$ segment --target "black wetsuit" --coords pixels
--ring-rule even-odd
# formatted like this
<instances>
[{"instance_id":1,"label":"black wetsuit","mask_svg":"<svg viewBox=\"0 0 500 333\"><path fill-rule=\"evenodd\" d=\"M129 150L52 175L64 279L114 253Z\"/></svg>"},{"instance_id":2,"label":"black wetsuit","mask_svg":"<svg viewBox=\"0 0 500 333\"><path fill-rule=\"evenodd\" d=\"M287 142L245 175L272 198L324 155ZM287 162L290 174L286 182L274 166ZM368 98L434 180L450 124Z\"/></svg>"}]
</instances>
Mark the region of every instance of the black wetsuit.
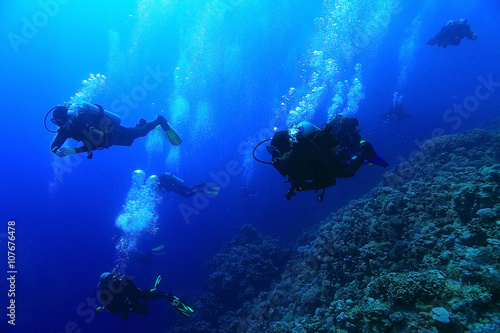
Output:
<instances>
[{"instance_id":1,"label":"black wetsuit","mask_svg":"<svg viewBox=\"0 0 500 333\"><path fill-rule=\"evenodd\" d=\"M460 45L462 39L467 38L472 40L476 40L477 36L471 29L470 25L465 21L456 21L448 23L447 25L441 28L440 32L428 41L427 44L432 46L437 44L440 47L446 48L447 46L452 45L456 46Z\"/></svg>"},{"instance_id":2,"label":"black wetsuit","mask_svg":"<svg viewBox=\"0 0 500 333\"><path fill-rule=\"evenodd\" d=\"M359 123L357 118L351 117L336 116L333 120L329 122L326 128L330 130L334 136L338 139L341 149L346 149L352 153L359 151L360 147L361 136L357 127Z\"/></svg>"},{"instance_id":3,"label":"black wetsuit","mask_svg":"<svg viewBox=\"0 0 500 333\"><path fill-rule=\"evenodd\" d=\"M178 194L186 198L191 197L200 192L203 192L207 185L204 183L190 187L184 185L184 181L171 173L165 172L157 176L159 179L158 191L163 190L167 192L173 192Z\"/></svg>"},{"instance_id":4,"label":"black wetsuit","mask_svg":"<svg viewBox=\"0 0 500 333\"><path fill-rule=\"evenodd\" d=\"M110 282L99 290L97 297L104 307L104 309L113 314L122 313L121 318L122 320L126 320L132 312L142 315L148 315L148 301L164 298L171 302L174 300L173 295L168 293L154 292L138 288L130 278L126 276L119 278L112 278Z\"/></svg>"},{"instance_id":5,"label":"black wetsuit","mask_svg":"<svg viewBox=\"0 0 500 333\"><path fill-rule=\"evenodd\" d=\"M76 153L86 152L90 153L92 151L98 149L108 148L114 145L125 146L131 146L135 139L146 136L149 132L161 124L159 119L146 123L141 126L131 127L126 127L119 125L115 125L110 118L103 113L94 111L80 111L77 117L70 118L68 127L62 127L57 130L57 135L51 146L51 151L55 153L65 142L69 138L82 142L83 146L76 148Z\"/></svg>"},{"instance_id":6,"label":"black wetsuit","mask_svg":"<svg viewBox=\"0 0 500 333\"><path fill-rule=\"evenodd\" d=\"M411 118L411 115L407 114L404 110L404 106L401 104L397 103L390 108L387 113L386 113L381 116L381 120L386 121L396 121L396 120L401 122L406 118Z\"/></svg>"},{"instance_id":7,"label":"black wetsuit","mask_svg":"<svg viewBox=\"0 0 500 333\"><path fill-rule=\"evenodd\" d=\"M339 140L327 129L312 132L309 136L298 134L287 159L273 159L273 165L291 184L291 188L290 193L296 190L302 191L307 190L315 190L324 189L336 184L336 178L346 178L353 177L363 164L365 159L361 154L357 153L351 158L347 159L339 154L335 149L339 144Z\"/></svg>"}]
</instances>

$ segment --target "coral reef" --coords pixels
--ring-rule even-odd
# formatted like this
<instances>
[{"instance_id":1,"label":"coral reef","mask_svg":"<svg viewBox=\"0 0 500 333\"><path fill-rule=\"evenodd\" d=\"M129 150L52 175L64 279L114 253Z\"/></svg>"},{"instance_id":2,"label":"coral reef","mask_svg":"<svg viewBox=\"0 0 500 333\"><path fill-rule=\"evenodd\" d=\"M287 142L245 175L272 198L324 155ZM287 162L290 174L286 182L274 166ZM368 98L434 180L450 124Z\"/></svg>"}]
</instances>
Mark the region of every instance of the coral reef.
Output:
<instances>
[{"instance_id":1,"label":"coral reef","mask_svg":"<svg viewBox=\"0 0 500 333\"><path fill-rule=\"evenodd\" d=\"M258 297L261 292L269 290L272 283L280 278L289 255L289 251L280 246L277 240L262 237L252 225L243 225L238 235L229 242L225 244L223 249L208 263L208 267L212 272L207 281L211 294L203 294L194 308L203 310L196 312L189 326L177 327L171 332L219 332L223 331L234 332L240 324L235 316L234 310L242 307L245 302L249 302Z\"/></svg>"},{"instance_id":2,"label":"coral reef","mask_svg":"<svg viewBox=\"0 0 500 333\"><path fill-rule=\"evenodd\" d=\"M250 225L244 225L241 229L239 234L230 242L225 245L224 249L213 258L208 264L208 268L213 271L208 280L208 284L213 293L220 299L223 299L225 304L230 307L241 306L244 302L252 299L257 296L259 291L264 290L269 286L272 280L278 277L284 265L286 257L283 249L279 247L277 241L262 237L254 227Z\"/></svg>"},{"instance_id":3,"label":"coral reef","mask_svg":"<svg viewBox=\"0 0 500 333\"><path fill-rule=\"evenodd\" d=\"M269 285L270 279L257 290L245 293L255 282L245 274L257 271L256 266L242 274L238 273L238 263L252 258L236 258L249 255L247 251L238 251L238 242L232 241L236 252L223 251L214 262L225 275L211 277L212 289L218 293L233 293L234 301L244 305L218 318L223 324L215 332L466 332L498 332L500 320L500 165L500 136L498 132L477 129L465 133L436 138L427 142L408 162L402 163L384 176L384 181L365 196L332 213L316 230L305 235L281 274L281 280ZM240 285L232 283L236 277Z\"/></svg>"}]
</instances>

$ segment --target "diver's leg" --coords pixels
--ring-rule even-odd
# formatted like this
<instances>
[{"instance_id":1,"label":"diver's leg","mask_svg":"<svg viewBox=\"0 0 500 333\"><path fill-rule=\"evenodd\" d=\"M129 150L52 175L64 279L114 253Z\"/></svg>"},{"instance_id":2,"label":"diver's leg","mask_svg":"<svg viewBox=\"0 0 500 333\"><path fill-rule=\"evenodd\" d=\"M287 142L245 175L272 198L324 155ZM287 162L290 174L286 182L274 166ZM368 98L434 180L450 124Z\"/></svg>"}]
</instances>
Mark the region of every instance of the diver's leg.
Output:
<instances>
[{"instance_id":1,"label":"diver's leg","mask_svg":"<svg viewBox=\"0 0 500 333\"><path fill-rule=\"evenodd\" d=\"M122 321L127 320L131 312L128 308L120 317L120 318Z\"/></svg>"},{"instance_id":2,"label":"diver's leg","mask_svg":"<svg viewBox=\"0 0 500 333\"><path fill-rule=\"evenodd\" d=\"M138 302L133 303L132 306L132 311L140 315L146 315L149 313L148 304L147 300L144 300L142 303Z\"/></svg>"},{"instance_id":3,"label":"diver's leg","mask_svg":"<svg viewBox=\"0 0 500 333\"><path fill-rule=\"evenodd\" d=\"M181 183L177 183L173 189L171 190L174 192L180 195L185 198L189 198L196 194L197 192L192 190L194 189L186 186Z\"/></svg>"},{"instance_id":4,"label":"diver's leg","mask_svg":"<svg viewBox=\"0 0 500 333\"><path fill-rule=\"evenodd\" d=\"M111 144L114 145L127 146L131 146L136 138L147 136L146 135L162 123L159 117L153 121L149 122L144 125L140 127L127 127L119 126L116 130L116 135L111 137Z\"/></svg>"},{"instance_id":5,"label":"diver's leg","mask_svg":"<svg viewBox=\"0 0 500 333\"><path fill-rule=\"evenodd\" d=\"M189 198L195 195L199 191L194 191L194 190L190 188L187 188L181 192L178 193L185 198Z\"/></svg>"},{"instance_id":6,"label":"diver's leg","mask_svg":"<svg viewBox=\"0 0 500 333\"><path fill-rule=\"evenodd\" d=\"M154 292L143 290L143 299L146 301L152 301L157 300L163 298L168 298L165 296L169 294L167 294L162 292Z\"/></svg>"},{"instance_id":7,"label":"diver's leg","mask_svg":"<svg viewBox=\"0 0 500 333\"><path fill-rule=\"evenodd\" d=\"M207 188L207 185L205 183L201 183L201 184L196 185L191 188L191 191L193 194L202 192L206 192Z\"/></svg>"},{"instance_id":8,"label":"diver's leg","mask_svg":"<svg viewBox=\"0 0 500 333\"><path fill-rule=\"evenodd\" d=\"M362 154L356 154L349 160L345 161L338 159L334 165L333 170L334 168L334 174L336 178L349 178L354 176L364 163L365 159Z\"/></svg>"},{"instance_id":9,"label":"diver's leg","mask_svg":"<svg viewBox=\"0 0 500 333\"><path fill-rule=\"evenodd\" d=\"M219 193L220 187L215 185L211 185L206 183L201 183L201 184L194 186L193 189L195 189L196 192L202 192L211 195L216 195Z\"/></svg>"}]
</instances>

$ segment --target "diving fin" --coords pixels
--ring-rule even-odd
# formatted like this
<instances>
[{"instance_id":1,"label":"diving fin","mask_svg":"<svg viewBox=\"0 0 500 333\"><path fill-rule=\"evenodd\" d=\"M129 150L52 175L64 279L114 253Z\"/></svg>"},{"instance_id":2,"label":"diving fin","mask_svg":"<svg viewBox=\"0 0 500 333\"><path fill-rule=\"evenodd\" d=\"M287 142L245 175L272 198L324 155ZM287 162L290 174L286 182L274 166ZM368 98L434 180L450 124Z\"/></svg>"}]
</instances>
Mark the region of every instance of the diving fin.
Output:
<instances>
[{"instance_id":1,"label":"diving fin","mask_svg":"<svg viewBox=\"0 0 500 333\"><path fill-rule=\"evenodd\" d=\"M219 192L221 188L219 186L215 186L207 185L205 190L204 192L210 195L217 195Z\"/></svg>"},{"instance_id":2,"label":"diving fin","mask_svg":"<svg viewBox=\"0 0 500 333\"><path fill-rule=\"evenodd\" d=\"M155 283L154 287L151 290L150 288L150 292L154 292L157 289L161 282L163 278L163 275L159 275L156 280Z\"/></svg>"},{"instance_id":3,"label":"diving fin","mask_svg":"<svg viewBox=\"0 0 500 333\"><path fill-rule=\"evenodd\" d=\"M214 196L219 194L219 190L218 190L207 189L203 192L209 195L214 195Z\"/></svg>"},{"instance_id":4,"label":"diving fin","mask_svg":"<svg viewBox=\"0 0 500 333\"><path fill-rule=\"evenodd\" d=\"M181 144L182 142L182 140L179 134L173 129L171 125L167 123L163 124L162 126L163 132L168 141L174 146L177 146Z\"/></svg>"},{"instance_id":5,"label":"diving fin","mask_svg":"<svg viewBox=\"0 0 500 333\"><path fill-rule=\"evenodd\" d=\"M215 196L218 195L219 192L217 191L212 191L209 190L205 191L206 194Z\"/></svg>"},{"instance_id":6,"label":"diving fin","mask_svg":"<svg viewBox=\"0 0 500 333\"><path fill-rule=\"evenodd\" d=\"M193 309L178 298L177 296L173 295L172 296L173 300L170 300L171 304L175 307L175 309L183 315L189 317L194 311Z\"/></svg>"},{"instance_id":7,"label":"diving fin","mask_svg":"<svg viewBox=\"0 0 500 333\"><path fill-rule=\"evenodd\" d=\"M151 252L154 255L163 255L166 253L162 250L164 250L164 245L161 245L157 247L152 249Z\"/></svg>"}]
</instances>

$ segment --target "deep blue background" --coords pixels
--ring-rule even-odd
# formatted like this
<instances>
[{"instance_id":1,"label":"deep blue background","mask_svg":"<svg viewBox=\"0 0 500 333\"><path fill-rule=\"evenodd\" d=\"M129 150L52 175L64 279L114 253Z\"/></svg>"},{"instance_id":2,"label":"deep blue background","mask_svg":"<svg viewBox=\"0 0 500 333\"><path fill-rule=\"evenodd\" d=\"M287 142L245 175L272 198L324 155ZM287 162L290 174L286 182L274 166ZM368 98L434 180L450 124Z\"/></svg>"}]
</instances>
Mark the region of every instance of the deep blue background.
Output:
<instances>
[{"instance_id":1,"label":"deep blue background","mask_svg":"<svg viewBox=\"0 0 500 333\"><path fill-rule=\"evenodd\" d=\"M308 66L314 38L319 37L314 18L325 16L321 1L278 0L228 1L234 7L223 7L223 1L66 1L23 43L14 48L8 36L21 35L25 20L32 22L43 10L39 2L2 1L0 19L2 27L1 52L2 167L0 244L5 254L7 221L13 218L17 224L17 326L7 326L4 309L0 318L1 332L64 332L66 323L74 321L83 332L136 331L161 332L176 313L165 304L151 304L149 317L131 316L126 324L106 313L88 323L75 310L91 296L100 274L113 268L116 255L113 240L115 220L122 210L134 170L143 169L148 174L165 171L175 172L190 185L211 180L210 173L221 173L231 160L243 169L244 159L237 149L240 144L256 145L258 133L267 130L277 108L291 87L302 88L309 82L312 69ZM365 99L361 101L357 116L364 129L362 133L393 166L406 158L439 127L447 135L470 129L498 115L500 94L497 90L455 129L442 119L445 111L475 93L479 75L500 81L499 3L493 0L467 1L402 1L402 10L391 17L376 44L362 49L348 68L341 68L338 80L350 80L355 62L362 62ZM150 287L159 273L166 273L162 288L189 299L206 290L207 262L245 223L253 223L263 234L278 238L285 244L294 242L302 230L315 225L338 207L363 194L380 181L385 170L375 167L362 168L354 179L339 180L337 187L327 190L324 204L317 203L312 193L299 193L291 202L284 199L288 186L273 168L252 161L253 175L246 179L243 172L232 177L217 197L186 224L178 208L181 203L193 205L191 201L167 193L159 207L159 232L144 247L164 244L166 255L156 258L149 267L132 262L127 269L139 286ZM58 187L49 192L49 183L54 180L53 162L58 161L48 150L53 136L44 130L42 123L45 112L53 106L66 102L81 88L81 82L92 73L108 76L106 88L91 100L108 108L120 94L129 94L145 78L148 66L167 73L160 84L123 119L123 124L133 126L140 117L151 119L161 112L171 121L183 139L178 163L165 163L170 148L165 141L162 155L146 151L146 139L140 139L131 147L117 147L95 153L93 160L72 159ZM407 82L401 89L406 110L414 117L402 123L380 124L380 117L391 105L400 68L398 55L412 20L418 15L422 23L410 61ZM424 45L448 20L466 17L479 37L475 42L465 40L460 46L443 49ZM321 100L312 122L323 124L333 95L331 87ZM190 105L186 114L176 114L172 103L180 95ZM207 126L195 127L200 116L196 111L200 102L210 106L209 116L200 120ZM2 277L0 308L5 309L7 285ZM120 36L117 54L109 37L111 29Z\"/></svg>"}]
</instances>

